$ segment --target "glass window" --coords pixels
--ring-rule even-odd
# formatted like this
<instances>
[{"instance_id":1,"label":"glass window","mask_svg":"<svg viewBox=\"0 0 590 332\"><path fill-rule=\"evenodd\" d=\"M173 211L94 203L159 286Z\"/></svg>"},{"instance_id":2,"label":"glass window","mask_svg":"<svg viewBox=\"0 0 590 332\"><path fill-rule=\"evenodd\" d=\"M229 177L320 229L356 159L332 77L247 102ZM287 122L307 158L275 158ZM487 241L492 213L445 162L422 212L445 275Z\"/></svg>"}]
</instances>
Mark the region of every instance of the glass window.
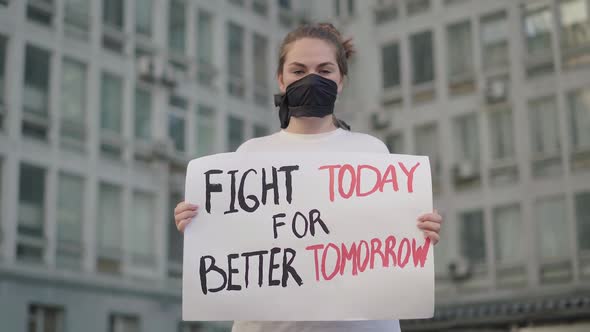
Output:
<instances>
[{"instance_id":1,"label":"glass window","mask_svg":"<svg viewBox=\"0 0 590 332\"><path fill-rule=\"evenodd\" d=\"M258 104L265 105L269 103L268 84L268 43L267 38L264 37L255 33L253 39L253 50L254 72L254 84L255 88L254 95L254 99Z\"/></svg>"},{"instance_id":2,"label":"glass window","mask_svg":"<svg viewBox=\"0 0 590 332\"><path fill-rule=\"evenodd\" d=\"M484 69L501 68L507 67L509 62L508 45L508 24L506 14L504 11L481 18L481 31L482 59Z\"/></svg>"},{"instance_id":3,"label":"glass window","mask_svg":"<svg viewBox=\"0 0 590 332\"><path fill-rule=\"evenodd\" d=\"M28 308L27 332L38 332L42 331L47 332L65 332L64 319L65 314L63 308L52 306L34 304L30 304Z\"/></svg>"},{"instance_id":4,"label":"glass window","mask_svg":"<svg viewBox=\"0 0 590 332\"><path fill-rule=\"evenodd\" d=\"M155 216L154 205L155 201L153 195L149 193L135 192L133 195L133 213L130 214L131 217L126 234L128 239L124 242L128 245L128 249L131 256L131 262L134 266L143 267L153 267L155 263Z\"/></svg>"},{"instance_id":5,"label":"glass window","mask_svg":"<svg viewBox=\"0 0 590 332\"><path fill-rule=\"evenodd\" d=\"M475 210L473 211L464 212L460 214L460 231L461 255L473 264L485 264L486 260L486 255L484 219L482 210Z\"/></svg>"},{"instance_id":6,"label":"glass window","mask_svg":"<svg viewBox=\"0 0 590 332\"><path fill-rule=\"evenodd\" d=\"M182 277L183 247L184 236L177 230L173 217L171 215L171 220L167 223L168 237L168 275L169 277L181 279ZM184 195L177 192L171 192L169 196L169 211L173 211L177 204L184 201Z\"/></svg>"},{"instance_id":7,"label":"glass window","mask_svg":"<svg viewBox=\"0 0 590 332\"><path fill-rule=\"evenodd\" d=\"M470 114L459 116L454 119L455 147L455 157L459 162L464 161L469 161L478 164L480 160L479 129L477 118L477 114L473 113Z\"/></svg>"},{"instance_id":8,"label":"glass window","mask_svg":"<svg viewBox=\"0 0 590 332\"><path fill-rule=\"evenodd\" d=\"M172 0L170 3L169 11L168 32L168 45L172 50L181 54L185 54L186 52L186 5L183 0Z\"/></svg>"},{"instance_id":9,"label":"glass window","mask_svg":"<svg viewBox=\"0 0 590 332\"><path fill-rule=\"evenodd\" d=\"M50 52L27 44L25 52L25 87L23 93L23 106L25 112L32 113L44 117L48 117L49 93L50 71Z\"/></svg>"},{"instance_id":10,"label":"glass window","mask_svg":"<svg viewBox=\"0 0 590 332\"><path fill-rule=\"evenodd\" d=\"M397 42L384 45L381 48L381 55L383 78L382 83L384 89L395 87L400 85L400 55L399 44Z\"/></svg>"},{"instance_id":11,"label":"glass window","mask_svg":"<svg viewBox=\"0 0 590 332\"><path fill-rule=\"evenodd\" d=\"M412 64L413 84L419 84L434 81L434 52L432 36L432 31L426 31L415 34L410 37L412 60Z\"/></svg>"},{"instance_id":12,"label":"glass window","mask_svg":"<svg viewBox=\"0 0 590 332\"><path fill-rule=\"evenodd\" d=\"M151 127L152 109L152 105L151 94L149 90L140 88L136 88L135 93L135 119L134 123L135 127L135 138L142 140L151 140Z\"/></svg>"},{"instance_id":13,"label":"glass window","mask_svg":"<svg viewBox=\"0 0 590 332\"><path fill-rule=\"evenodd\" d=\"M580 250L590 250L590 191L583 192L575 194L575 211L577 223L578 245Z\"/></svg>"},{"instance_id":14,"label":"glass window","mask_svg":"<svg viewBox=\"0 0 590 332\"><path fill-rule=\"evenodd\" d=\"M267 127L262 125L254 125L253 129L253 133L254 137L260 137L267 136L269 131Z\"/></svg>"},{"instance_id":15,"label":"glass window","mask_svg":"<svg viewBox=\"0 0 590 332\"><path fill-rule=\"evenodd\" d=\"M404 145L403 134L401 133L393 133L395 134L390 134L386 136L385 143L391 153L396 154L403 154L405 150Z\"/></svg>"},{"instance_id":16,"label":"glass window","mask_svg":"<svg viewBox=\"0 0 590 332\"><path fill-rule=\"evenodd\" d=\"M171 96L169 103L171 108L169 114L168 131L169 137L173 140L174 147L177 152L185 152L185 132L186 104L187 104L186 99L175 96Z\"/></svg>"},{"instance_id":17,"label":"glass window","mask_svg":"<svg viewBox=\"0 0 590 332\"><path fill-rule=\"evenodd\" d=\"M120 0L103 0L103 23L111 27L119 30L123 30L124 26L124 19L125 15L124 10L124 6L125 2Z\"/></svg>"},{"instance_id":18,"label":"glass window","mask_svg":"<svg viewBox=\"0 0 590 332\"><path fill-rule=\"evenodd\" d=\"M98 260L96 269L100 272L118 273L120 270L120 264L122 253L122 191L120 187L111 184L101 183L99 187L98 212L96 221L97 251Z\"/></svg>"},{"instance_id":19,"label":"glass window","mask_svg":"<svg viewBox=\"0 0 590 332\"><path fill-rule=\"evenodd\" d=\"M538 254L541 259L570 258L570 248L571 240L567 220L565 199L562 195L555 197L550 197L539 199L535 202L534 209L534 215L537 231Z\"/></svg>"},{"instance_id":20,"label":"glass window","mask_svg":"<svg viewBox=\"0 0 590 332\"><path fill-rule=\"evenodd\" d=\"M33 238L40 241L36 243L29 241L25 243L19 243L17 247L17 257L22 260L41 262L43 258L43 249L44 243L43 238L44 234L45 200L45 170L39 167L27 164L21 164L19 180L19 195L18 218L18 234L19 238Z\"/></svg>"},{"instance_id":21,"label":"glass window","mask_svg":"<svg viewBox=\"0 0 590 332\"><path fill-rule=\"evenodd\" d=\"M122 117L123 95L123 84L121 78L108 73L102 73L101 90L101 129L104 131L120 134L122 133Z\"/></svg>"},{"instance_id":22,"label":"glass window","mask_svg":"<svg viewBox=\"0 0 590 332\"><path fill-rule=\"evenodd\" d=\"M86 101L86 67L83 63L65 58L62 64L62 77L60 106L61 112L61 135L65 137L76 139L83 139L85 133Z\"/></svg>"},{"instance_id":23,"label":"glass window","mask_svg":"<svg viewBox=\"0 0 590 332\"><path fill-rule=\"evenodd\" d=\"M440 151L439 144L438 129L437 125L433 123L421 126L416 128L415 133L415 146L416 154L421 155L429 156L430 161L431 169L433 176L440 176Z\"/></svg>"},{"instance_id":24,"label":"glass window","mask_svg":"<svg viewBox=\"0 0 590 332\"><path fill-rule=\"evenodd\" d=\"M561 0L559 4L560 9L561 33L562 46L567 50L576 50L580 48L587 47L590 43L590 14L588 2L587 0Z\"/></svg>"},{"instance_id":25,"label":"glass window","mask_svg":"<svg viewBox=\"0 0 590 332\"><path fill-rule=\"evenodd\" d=\"M568 96L570 112L571 136L571 140L574 151L586 150L590 149L590 88L579 90L570 93Z\"/></svg>"},{"instance_id":26,"label":"glass window","mask_svg":"<svg viewBox=\"0 0 590 332\"><path fill-rule=\"evenodd\" d=\"M545 97L534 100L529 103L530 113L530 124L532 148L533 156L559 156L560 149L558 119L556 105L555 97Z\"/></svg>"},{"instance_id":27,"label":"glass window","mask_svg":"<svg viewBox=\"0 0 590 332\"><path fill-rule=\"evenodd\" d=\"M213 108L203 105L198 105L197 116L196 132L197 140L197 150L196 152L197 156L202 156L209 155L213 153L215 149L216 125L216 116L215 111Z\"/></svg>"},{"instance_id":28,"label":"glass window","mask_svg":"<svg viewBox=\"0 0 590 332\"><path fill-rule=\"evenodd\" d=\"M551 55L551 31L553 23L553 19L550 7L545 4L534 3L523 3L523 10L524 32L526 40L526 44L527 50L530 55Z\"/></svg>"},{"instance_id":29,"label":"glass window","mask_svg":"<svg viewBox=\"0 0 590 332\"><path fill-rule=\"evenodd\" d=\"M211 14L203 10L199 10L197 17L197 50L198 60L200 64L206 64L211 65L213 62L213 19Z\"/></svg>"},{"instance_id":30,"label":"glass window","mask_svg":"<svg viewBox=\"0 0 590 332\"><path fill-rule=\"evenodd\" d=\"M520 206L516 204L512 205L501 206L494 208L493 213L494 241L496 261L500 263L516 263L524 259L524 255L521 237L522 233L522 218Z\"/></svg>"},{"instance_id":31,"label":"glass window","mask_svg":"<svg viewBox=\"0 0 590 332\"><path fill-rule=\"evenodd\" d=\"M84 198L84 182L82 177L64 174L59 175L58 195L57 224L57 264L59 267L80 268L82 248L82 231Z\"/></svg>"},{"instance_id":32,"label":"glass window","mask_svg":"<svg viewBox=\"0 0 590 332\"><path fill-rule=\"evenodd\" d=\"M430 7L430 0L406 0L407 13L409 16L419 14L428 11Z\"/></svg>"},{"instance_id":33,"label":"glass window","mask_svg":"<svg viewBox=\"0 0 590 332\"><path fill-rule=\"evenodd\" d=\"M280 8L287 9L287 10L291 9L291 1L289 0L278 0L279 6Z\"/></svg>"},{"instance_id":34,"label":"glass window","mask_svg":"<svg viewBox=\"0 0 590 332\"><path fill-rule=\"evenodd\" d=\"M449 74L450 78L460 77L467 74L473 74L473 48L471 22L466 21L450 25L447 27L448 61Z\"/></svg>"},{"instance_id":35,"label":"glass window","mask_svg":"<svg viewBox=\"0 0 590 332\"><path fill-rule=\"evenodd\" d=\"M5 103L5 93L6 95L5 86L5 73L6 59L7 41L6 37L0 35L0 114L2 113L2 108ZM0 115L0 128L2 127L2 115Z\"/></svg>"},{"instance_id":36,"label":"glass window","mask_svg":"<svg viewBox=\"0 0 590 332\"><path fill-rule=\"evenodd\" d=\"M229 114L228 119L228 134L227 138L228 146L228 151L232 152L236 151L239 146L243 143L245 135L244 134L244 124L243 120Z\"/></svg>"},{"instance_id":37,"label":"glass window","mask_svg":"<svg viewBox=\"0 0 590 332\"><path fill-rule=\"evenodd\" d=\"M137 316L120 314L111 314L109 317L109 332L139 332L141 327L139 318Z\"/></svg>"},{"instance_id":38,"label":"glass window","mask_svg":"<svg viewBox=\"0 0 590 332\"><path fill-rule=\"evenodd\" d=\"M242 79L243 81L244 72L243 68L244 66L243 62L244 56L244 33L242 27L239 26L233 23L228 23L228 37L227 41L228 43L227 47L228 51L228 92L232 95L240 97L244 95Z\"/></svg>"},{"instance_id":39,"label":"glass window","mask_svg":"<svg viewBox=\"0 0 590 332\"><path fill-rule=\"evenodd\" d=\"M43 25L51 26L55 9L54 8L55 4L53 0L41 0L33 1L29 0L27 6L27 18L30 20Z\"/></svg>"},{"instance_id":40,"label":"glass window","mask_svg":"<svg viewBox=\"0 0 590 332\"><path fill-rule=\"evenodd\" d=\"M76 28L82 31L88 32L90 25L90 0L65 0L64 13L64 22L68 25Z\"/></svg>"},{"instance_id":41,"label":"glass window","mask_svg":"<svg viewBox=\"0 0 590 332\"><path fill-rule=\"evenodd\" d=\"M506 109L496 110L491 111L488 113L489 121L491 159L496 161L510 159L514 158L514 147L512 111L507 107Z\"/></svg>"},{"instance_id":42,"label":"glass window","mask_svg":"<svg viewBox=\"0 0 590 332\"><path fill-rule=\"evenodd\" d=\"M152 34L153 5L153 0L135 0L135 29L136 33L146 36L150 37Z\"/></svg>"},{"instance_id":43,"label":"glass window","mask_svg":"<svg viewBox=\"0 0 590 332\"><path fill-rule=\"evenodd\" d=\"M258 14L264 16L266 16L268 13L268 0L253 0L252 5L253 11Z\"/></svg>"}]
</instances>

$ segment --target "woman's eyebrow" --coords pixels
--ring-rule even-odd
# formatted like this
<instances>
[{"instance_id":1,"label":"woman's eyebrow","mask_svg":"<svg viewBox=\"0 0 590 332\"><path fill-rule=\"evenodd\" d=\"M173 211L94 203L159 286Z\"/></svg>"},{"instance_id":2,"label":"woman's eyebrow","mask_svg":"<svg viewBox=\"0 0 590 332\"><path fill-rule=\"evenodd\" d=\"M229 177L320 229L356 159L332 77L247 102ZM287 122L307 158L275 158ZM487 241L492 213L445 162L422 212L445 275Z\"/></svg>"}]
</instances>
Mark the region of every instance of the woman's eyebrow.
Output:
<instances>
[{"instance_id":1,"label":"woman's eyebrow","mask_svg":"<svg viewBox=\"0 0 590 332\"><path fill-rule=\"evenodd\" d=\"M319 63L318 67L322 67L330 65L336 65L332 62L325 62L320 64Z\"/></svg>"}]
</instances>

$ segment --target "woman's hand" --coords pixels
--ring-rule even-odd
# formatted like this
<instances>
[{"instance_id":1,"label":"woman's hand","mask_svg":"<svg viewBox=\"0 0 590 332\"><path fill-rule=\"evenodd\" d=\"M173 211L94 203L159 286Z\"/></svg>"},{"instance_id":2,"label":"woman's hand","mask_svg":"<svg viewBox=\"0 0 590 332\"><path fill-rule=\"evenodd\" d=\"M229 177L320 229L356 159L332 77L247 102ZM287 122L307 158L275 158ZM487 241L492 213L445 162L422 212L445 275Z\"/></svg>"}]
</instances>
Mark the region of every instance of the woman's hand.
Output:
<instances>
[{"instance_id":1,"label":"woman's hand","mask_svg":"<svg viewBox=\"0 0 590 332\"><path fill-rule=\"evenodd\" d=\"M199 206L185 202L179 202L174 211L175 222L177 229L181 232L183 232L187 225L191 222L192 218L196 216L198 213Z\"/></svg>"},{"instance_id":2,"label":"woman's hand","mask_svg":"<svg viewBox=\"0 0 590 332\"><path fill-rule=\"evenodd\" d=\"M429 213L422 215L418 218L418 228L422 230L427 238L429 238L434 245L438 243L440 239L439 233L441 228L442 218L438 213L436 208L433 213Z\"/></svg>"}]
</instances>

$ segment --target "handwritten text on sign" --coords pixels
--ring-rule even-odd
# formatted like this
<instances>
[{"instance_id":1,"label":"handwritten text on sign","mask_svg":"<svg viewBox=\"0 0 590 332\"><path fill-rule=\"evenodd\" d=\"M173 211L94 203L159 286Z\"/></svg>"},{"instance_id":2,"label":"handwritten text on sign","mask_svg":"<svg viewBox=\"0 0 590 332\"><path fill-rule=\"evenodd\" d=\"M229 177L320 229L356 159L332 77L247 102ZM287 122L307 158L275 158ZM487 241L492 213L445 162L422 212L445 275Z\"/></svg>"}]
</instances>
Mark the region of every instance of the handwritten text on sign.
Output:
<instances>
[{"instance_id":1,"label":"handwritten text on sign","mask_svg":"<svg viewBox=\"0 0 590 332\"><path fill-rule=\"evenodd\" d=\"M416 217L433 209L429 163L426 157L400 155L344 153L320 154L303 154L228 153L192 160L187 169L186 201L202 206L199 215L185 232L183 291L183 320L318 320L424 318L432 316L434 283L432 246L416 226Z\"/></svg>"}]
</instances>

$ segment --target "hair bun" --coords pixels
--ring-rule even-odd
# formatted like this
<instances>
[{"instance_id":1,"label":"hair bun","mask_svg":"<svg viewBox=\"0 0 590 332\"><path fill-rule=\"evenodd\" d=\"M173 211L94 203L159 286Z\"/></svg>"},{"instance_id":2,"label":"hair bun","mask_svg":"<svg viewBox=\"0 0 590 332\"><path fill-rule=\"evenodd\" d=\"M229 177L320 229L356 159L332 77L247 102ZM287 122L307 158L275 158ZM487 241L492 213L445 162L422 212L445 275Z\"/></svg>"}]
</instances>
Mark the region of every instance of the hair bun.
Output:
<instances>
[{"instance_id":1,"label":"hair bun","mask_svg":"<svg viewBox=\"0 0 590 332\"><path fill-rule=\"evenodd\" d=\"M346 58L349 59L355 52L356 51L354 47L352 42L352 38L349 38L345 40L344 41L341 34L332 23L318 23L317 25L318 27L327 31L334 35L335 35L342 45L343 49L344 49Z\"/></svg>"}]
</instances>

